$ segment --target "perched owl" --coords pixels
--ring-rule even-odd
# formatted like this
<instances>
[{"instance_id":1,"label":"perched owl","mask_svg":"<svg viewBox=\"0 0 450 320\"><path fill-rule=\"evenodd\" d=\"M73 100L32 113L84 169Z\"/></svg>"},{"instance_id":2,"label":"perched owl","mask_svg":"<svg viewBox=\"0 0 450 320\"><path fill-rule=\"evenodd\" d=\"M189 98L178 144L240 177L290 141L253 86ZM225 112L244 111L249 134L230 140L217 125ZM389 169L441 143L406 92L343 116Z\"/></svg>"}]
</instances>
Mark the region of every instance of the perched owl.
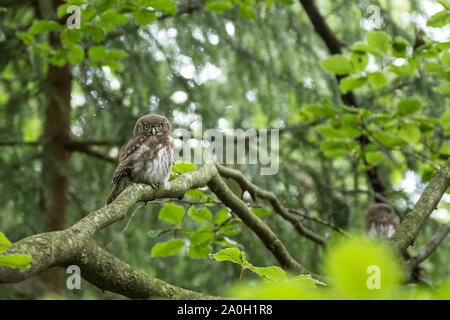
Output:
<instances>
[{"instance_id":1,"label":"perched owl","mask_svg":"<svg viewBox=\"0 0 450 320\"><path fill-rule=\"evenodd\" d=\"M395 218L394 209L389 205L385 203L375 203L369 210L366 216L365 221L365 230L372 236L376 236L384 238L389 238L394 234L397 229L397 224Z\"/></svg>"},{"instance_id":2,"label":"perched owl","mask_svg":"<svg viewBox=\"0 0 450 320\"><path fill-rule=\"evenodd\" d=\"M174 153L173 148L173 139L171 135L171 123L163 116L153 114L149 114L140 118L136 123L133 136L121 149L119 155L119 163L115 171L112 182L114 187L107 200L106 205L110 203L125 189L129 182L148 184L156 190L168 180L173 162Z\"/></svg>"}]
</instances>

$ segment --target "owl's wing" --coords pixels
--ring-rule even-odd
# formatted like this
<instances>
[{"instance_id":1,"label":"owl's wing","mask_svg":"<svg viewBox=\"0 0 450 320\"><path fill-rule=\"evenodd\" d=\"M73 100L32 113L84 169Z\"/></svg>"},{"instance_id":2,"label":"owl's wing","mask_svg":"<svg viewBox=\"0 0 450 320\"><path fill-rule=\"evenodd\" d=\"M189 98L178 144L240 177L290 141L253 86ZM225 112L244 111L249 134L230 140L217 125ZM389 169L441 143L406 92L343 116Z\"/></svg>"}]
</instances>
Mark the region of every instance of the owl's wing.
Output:
<instances>
[{"instance_id":1,"label":"owl's wing","mask_svg":"<svg viewBox=\"0 0 450 320\"><path fill-rule=\"evenodd\" d=\"M129 176L130 172L133 165L134 159L133 155L145 141L145 137L140 135L132 138L125 144L122 147L119 154L119 164L117 167L113 176L112 184L117 184L123 176Z\"/></svg>"}]
</instances>

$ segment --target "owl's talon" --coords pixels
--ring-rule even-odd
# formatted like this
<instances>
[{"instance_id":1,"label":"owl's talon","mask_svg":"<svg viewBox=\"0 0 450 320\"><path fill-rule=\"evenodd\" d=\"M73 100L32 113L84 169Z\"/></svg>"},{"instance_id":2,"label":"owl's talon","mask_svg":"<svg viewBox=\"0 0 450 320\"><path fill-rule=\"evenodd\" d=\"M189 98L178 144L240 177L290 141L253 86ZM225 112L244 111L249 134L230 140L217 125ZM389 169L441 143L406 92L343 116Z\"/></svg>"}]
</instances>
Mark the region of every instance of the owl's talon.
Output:
<instances>
[{"instance_id":1,"label":"owl's talon","mask_svg":"<svg viewBox=\"0 0 450 320\"><path fill-rule=\"evenodd\" d=\"M160 187L160 184L156 183L150 183L150 185L153 189L154 191L158 191Z\"/></svg>"}]
</instances>

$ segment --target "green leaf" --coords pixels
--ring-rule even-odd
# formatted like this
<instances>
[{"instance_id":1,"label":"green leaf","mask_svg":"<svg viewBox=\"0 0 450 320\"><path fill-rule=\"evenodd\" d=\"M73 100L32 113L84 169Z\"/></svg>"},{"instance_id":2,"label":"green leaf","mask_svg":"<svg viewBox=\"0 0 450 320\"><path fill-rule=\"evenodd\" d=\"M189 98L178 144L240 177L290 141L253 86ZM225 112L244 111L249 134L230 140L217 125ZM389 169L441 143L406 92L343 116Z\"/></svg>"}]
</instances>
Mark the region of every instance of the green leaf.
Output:
<instances>
[{"instance_id":1,"label":"green leaf","mask_svg":"<svg viewBox=\"0 0 450 320\"><path fill-rule=\"evenodd\" d=\"M191 189L187 191L186 191L185 195L186 195L193 199L199 200L203 202L207 200L207 198L205 194L199 189Z\"/></svg>"},{"instance_id":2,"label":"green leaf","mask_svg":"<svg viewBox=\"0 0 450 320\"><path fill-rule=\"evenodd\" d=\"M450 83L446 83L442 85L435 89L436 92L439 92L446 95L450 95Z\"/></svg>"},{"instance_id":3,"label":"green leaf","mask_svg":"<svg viewBox=\"0 0 450 320\"><path fill-rule=\"evenodd\" d=\"M320 64L327 70L335 74L341 75L345 75L350 73L353 72L353 67L350 61L350 60L339 54L335 54L326 59L321 61Z\"/></svg>"},{"instance_id":4,"label":"green leaf","mask_svg":"<svg viewBox=\"0 0 450 320\"><path fill-rule=\"evenodd\" d=\"M109 10L103 13L101 17L101 22L103 23L115 25L120 25L125 24L128 20L128 18L124 15L112 9L113 10Z\"/></svg>"},{"instance_id":5,"label":"green leaf","mask_svg":"<svg viewBox=\"0 0 450 320\"><path fill-rule=\"evenodd\" d=\"M177 174L181 174L185 172L196 171L197 167L193 164L186 162L177 161L172 167L172 173Z\"/></svg>"},{"instance_id":6,"label":"green leaf","mask_svg":"<svg viewBox=\"0 0 450 320\"><path fill-rule=\"evenodd\" d=\"M162 220L178 225L180 224L184 216L185 212L185 211L184 207L175 204L170 202L167 202L161 209L159 213L159 219Z\"/></svg>"},{"instance_id":7,"label":"green leaf","mask_svg":"<svg viewBox=\"0 0 450 320\"><path fill-rule=\"evenodd\" d=\"M404 38L399 36L397 36L394 41L392 45L393 53L394 56L398 58L405 58L407 54L407 49L410 45L408 41Z\"/></svg>"},{"instance_id":8,"label":"green leaf","mask_svg":"<svg viewBox=\"0 0 450 320\"><path fill-rule=\"evenodd\" d=\"M450 14L447 10L443 10L439 12L430 17L427 22L427 26L438 28L442 27L450 23Z\"/></svg>"},{"instance_id":9,"label":"green leaf","mask_svg":"<svg viewBox=\"0 0 450 320\"><path fill-rule=\"evenodd\" d=\"M362 86L366 82L367 78L365 77L346 77L340 80L340 87L341 91L345 94L353 90Z\"/></svg>"},{"instance_id":10,"label":"green leaf","mask_svg":"<svg viewBox=\"0 0 450 320\"><path fill-rule=\"evenodd\" d=\"M249 19L256 19L256 14L253 8L252 7L247 5L241 4L239 8L239 11L242 16Z\"/></svg>"},{"instance_id":11,"label":"green leaf","mask_svg":"<svg viewBox=\"0 0 450 320\"><path fill-rule=\"evenodd\" d=\"M379 56L379 55L378 51L377 51L366 43L362 42L356 42L352 47L353 52L362 53L368 52L373 54Z\"/></svg>"},{"instance_id":12,"label":"green leaf","mask_svg":"<svg viewBox=\"0 0 450 320\"><path fill-rule=\"evenodd\" d=\"M99 61L106 58L106 48L103 46L93 46L88 49L88 54L90 58L94 61Z\"/></svg>"},{"instance_id":13,"label":"green leaf","mask_svg":"<svg viewBox=\"0 0 450 320\"><path fill-rule=\"evenodd\" d=\"M252 208L250 209L256 216L261 217L268 215L272 210L268 208Z\"/></svg>"},{"instance_id":14,"label":"green leaf","mask_svg":"<svg viewBox=\"0 0 450 320\"><path fill-rule=\"evenodd\" d=\"M40 118L37 117L26 120L24 120L22 130L23 134L23 138L25 142L32 142L38 140L39 136L42 132L41 127L41 122Z\"/></svg>"},{"instance_id":15,"label":"green leaf","mask_svg":"<svg viewBox=\"0 0 450 320\"><path fill-rule=\"evenodd\" d=\"M63 26L61 26L58 22L49 20L50 21L42 20L35 20L29 30L30 33L34 35L37 34L54 31L59 31L63 30Z\"/></svg>"},{"instance_id":16,"label":"green leaf","mask_svg":"<svg viewBox=\"0 0 450 320\"><path fill-rule=\"evenodd\" d=\"M220 261L229 261L242 265L248 266L250 265L247 261L245 257L245 253L237 249L233 248L226 248L212 255L215 260Z\"/></svg>"},{"instance_id":17,"label":"green leaf","mask_svg":"<svg viewBox=\"0 0 450 320\"><path fill-rule=\"evenodd\" d=\"M106 38L106 33L105 29L100 26L101 25L98 25L90 27L87 29L89 34L95 39L98 44Z\"/></svg>"},{"instance_id":18,"label":"green leaf","mask_svg":"<svg viewBox=\"0 0 450 320\"><path fill-rule=\"evenodd\" d=\"M163 234L170 232L174 230L174 228L169 228L167 229L162 229L150 230L147 232L147 236L151 238L155 238Z\"/></svg>"},{"instance_id":19,"label":"green leaf","mask_svg":"<svg viewBox=\"0 0 450 320\"><path fill-rule=\"evenodd\" d=\"M68 61L73 64L77 64L82 62L84 58L84 52L82 48L80 46L76 45L72 45L68 48L67 57Z\"/></svg>"},{"instance_id":20,"label":"green leaf","mask_svg":"<svg viewBox=\"0 0 450 320\"><path fill-rule=\"evenodd\" d=\"M128 56L128 53L120 49L109 49L106 54L106 59L109 60L118 60L120 59Z\"/></svg>"},{"instance_id":21,"label":"green leaf","mask_svg":"<svg viewBox=\"0 0 450 320\"><path fill-rule=\"evenodd\" d=\"M304 108L305 111L313 114L317 116L334 116L334 111L332 107L328 105L310 105Z\"/></svg>"},{"instance_id":22,"label":"green leaf","mask_svg":"<svg viewBox=\"0 0 450 320\"><path fill-rule=\"evenodd\" d=\"M227 1L209 1L205 3L205 7L210 10L213 11L218 12L220 13L230 9L233 8L233 4L231 2Z\"/></svg>"},{"instance_id":23,"label":"green leaf","mask_svg":"<svg viewBox=\"0 0 450 320\"><path fill-rule=\"evenodd\" d=\"M151 253L151 257L164 257L173 255L179 252L181 249L185 244L183 240L179 239L173 239L173 240L166 242L160 242L158 243L152 248Z\"/></svg>"},{"instance_id":24,"label":"green leaf","mask_svg":"<svg viewBox=\"0 0 450 320\"><path fill-rule=\"evenodd\" d=\"M210 252L211 251L211 247L209 246L195 245L191 245L187 253L188 256L193 259L202 259L206 257Z\"/></svg>"},{"instance_id":25,"label":"green leaf","mask_svg":"<svg viewBox=\"0 0 450 320\"><path fill-rule=\"evenodd\" d=\"M444 69L442 65L438 63L432 62L428 62L423 66L423 70L424 72L435 73L440 73L444 71Z\"/></svg>"},{"instance_id":26,"label":"green leaf","mask_svg":"<svg viewBox=\"0 0 450 320\"><path fill-rule=\"evenodd\" d=\"M373 134L376 140L380 142L382 144L389 147L404 147L404 146L408 145L408 142L403 139L402 138L392 134L379 132L377 132Z\"/></svg>"},{"instance_id":27,"label":"green leaf","mask_svg":"<svg viewBox=\"0 0 450 320\"><path fill-rule=\"evenodd\" d=\"M79 29L66 29L68 30L64 30L61 34L61 42L66 45L76 44L77 43L81 40L83 35L83 31Z\"/></svg>"},{"instance_id":28,"label":"green leaf","mask_svg":"<svg viewBox=\"0 0 450 320\"><path fill-rule=\"evenodd\" d=\"M356 129L360 126L361 122L360 117L356 115L352 114L344 114L341 119L342 125L344 127L349 128Z\"/></svg>"},{"instance_id":29,"label":"green leaf","mask_svg":"<svg viewBox=\"0 0 450 320\"><path fill-rule=\"evenodd\" d=\"M21 272L22 271L30 267L32 260L30 256L19 254L11 254L13 255L8 255L0 256L0 266L6 266L12 268L19 268Z\"/></svg>"},{"instance_id":30,"label":"green leaf","mask_svg":"<svg viewBox=\"0 0 450 320\"><path fill-rule=\"evenodd\" d=\"M197 211L194 207L190 207L192 208L189 208L188 213L191 218L197 221L207 221L211 222L212 220L212 214L207 208L203 207L198 210Z\"/></svg>"},{"instance_id":31,"label":"green leaf","mask_svg":"<svg viewBox=\"0 0 450 320\"><path fill-rule=\"evenodd\" d=\"M387 84L387 80L383 73L379 72L373 72L368 75L368 80L375 86L379 88L380 88L386 85Z\"/></svg>"},{"instance_id":32,"label":"green leaf","mask_svg":"<svg viewBox=\"0 0 450 320\"><path fill-rule=\"evenodd\" d=\"M34 36L29 33L25 32L16 32L16 36L20 39L27 45L32 45L34 42Z\"/></svg>"},{"instance_id":33,"label":"green leaf","mask_svg":"<svg viewBox=\"0 0 450 320\"><path fill-rule=\"evenodd\" d=\"M227 209L223 209L219 211L215 214L214 221L214 223L219 225L223 223L227 218L228 220L229 214Z\"/></svg>"},{"instance_id":34,"label":"green leaf","mask_svg":"<svg viewBox=\"0 0 450 320\"><path fill-rule=\"evenodd\" d=\"M91 5L89 5L84 9L83 9L81 13L82 21L86 22L90 22L98 16L96 9Z\"/></svg>"},{"instance_id":35,"label":"green leaf","mask_svg":"<svg viewBox=\"0 0 450 320\"><path fill-rule=\"evenodd\" d=\"M67 62L67 54L65 50L61 49L57 49L57 50L53 52L53 54L49 60L50 63L60 67L64 66Z\"/></svg>"},{"instance_id":36,"label":"green leaf","mask_svg":"<svg viewBox=\"0 0 450 320\"><path fill-rule=\"evenodd\" d=\"M404 76L415 76L416 74L416 70L412 66L408 64L403 64L405 65L396 66L398 65L391 65L390 67L390 71L396 73L397 75Z\"/></svg>"},{"instance_id":37,"label":"green leaf","mask_svg":"<svg viewBox=\"0 0 450 320\"><path fill-rule=\"evenodd\" d=\"M405 100L400 102L397 107L398 110L397 113L400 117L403 117L414 113L421 109L421 103L416 99L412 99L410 100Z\"/></svg>"},{"instance_id":38,"label":"green leaf","mask_svg":"<svg viewBox=\"0 0 450 320\"><path fill-rule=\"evenodd\" d=\"M147 0L143 2L145 2L145 6L149 6L158 11L161 11L171 15L175 15L177 11L176 2L172 0Z\"/></svg>"},{"instance_id":39,"label":"green leaf","mask_svg":"<svg viewBox=\"0 0 450 320\"><path fill-rule=\"evenodd\" d=\"M361 71L365 69L367 67L369 59L367 53L358 51L353 51L351 54L350 60L352 63L355 69L361 70Z\"/></svg>"},{"instance_id":40,"label":"green leaf","mask_svg":"<svg viewBox=\"0 0 450 320\"><path fill-rule=\"evenodd\" d=\"M215 227L213 226L206 226L201 228L190 234L190 240L192 244L200 244L205 245L211 242L213 239L215 235L214 234Z\"/></svg>"},{"instance_id":41,"label":"green leaf","mask_svg":"<svg viewBox=\"0 0 450 320\"><path fill-rule=\"evenodd\" d=\"M447 111L442 115L440 119L440 123L444 129L444 134L450 134L450 111Z\"/></svg>"},{"instance_id":42,"label":"green leaf","mask_svg":"<svg viewBox=\"0 0 450 320\"><path fill-rule=\"evenodd\" d=\"M399 131L399 135L405 140L411 143L417 143L421 137L421 133L419 129L416 125L408 123L404 123Z\"/></svg>"},{"instance_id":43,"label":"green leaf","mask_svg":"<svg viewBox=\"0 0 450 320\"><path fill-rule=\"evenodd\" d=\"M348 151L355 149L358 145L354 142L351 142L346 140L334 139L327 139L320 144L321 149L325 151L330 150L334 150L341 149L347 153L348 155Z\"/></svg>"},{"instance_id":44,"label":"green leaf","mask_svg":"<svg viewBox=\"0 0 450 320\"><path fill-rule=\"evenodd\" d=\"M370 164L374 164L383 161L385 157L383 153L379 151L375 151L371 152L366 152L365 155L366 161Z\"/></svg>"},{"instance_id":45,"label":"green leaf","mask_svg":"<svg viewBox=\"0 0 450 320\"><path fill-rule=\"evenodd\" d=\"M11 243L1 231L0 234L0 253L6 250L7 247L11 246Z\"/></svg>"},{"instance_id":46,"label":"green leaf","mask_svg":"<svg viewBox=\"0 0 450 320\"><path fill-rule=\"evenodd\" d=\"M450 10L450 1L446 0L438 0L439 3L445 7L445 9Z\"/></svg>"},{"instance_id":47,"label":"green leaf","mask_svg":"<svg viewBox=\"0 0 450 320\"><path fill-rule=\"evenodd\" d=\"M446 51L445 53L444 51L441 57L441 61L447 66L450 67L450 52Z\"/></svg>"},{"instance_id":48,"label":"green leaf","mask_svg":"<svg viewBox=\"0 0 450 320\"><path fill-rule=\"evenodd\" d=\"M391 39L389 35L385 32L381 31L372 31L367 34L366 40L369 46L373 48L381 51L385 53L387 53L389 50L391 46Z\"/></svg>"},{"instance_id":49,"label":"green leaf","mask_svg":"<svg viewBox=\"0 0 450 320\"><path fill-rule=\"evenodd\" d=\"M118 8L120 13L132 13L139 10L138 5L138 3L125 2L121 2L123 3L120 3Z\"/></svg>"},{"instance_id":50,"label":"green leaf","mask_svg":"<svg viewBox=\"0 0 450 320\"><path fill-rule=\"evenodd\" d=\"M141 8L141 9L134 11L133 14L134 19L138 22L141 27L149 24L155 21L157 17L155 12L144 8Z\"/></svg>"},{"instance_id":51,"label":"green leaf","mask_svg":"<svg viewBox=\"0 0 450 320\"><path fill-rule=\"evenodd\" d=\"M287 276L285 271L282 269L278 267L272 266L274 267L259 267L249 266L248 269L262 277L269 280L275 281L275 282L287 280Z\"/></svg>"},{"instance_id":52,"label":"green leaf","mask_svg":"<svg viewBox=\"0 0 450 320\"><path fill-rule=\"evenodd\" d=\"M317 285L321 285L323 286L327 284L315 279L310 275L308 274L302 274L288 280L290 283L294 283L297 287L304 288L309 288L313 289L317 287Z\"/></svg>"}]
</instances>

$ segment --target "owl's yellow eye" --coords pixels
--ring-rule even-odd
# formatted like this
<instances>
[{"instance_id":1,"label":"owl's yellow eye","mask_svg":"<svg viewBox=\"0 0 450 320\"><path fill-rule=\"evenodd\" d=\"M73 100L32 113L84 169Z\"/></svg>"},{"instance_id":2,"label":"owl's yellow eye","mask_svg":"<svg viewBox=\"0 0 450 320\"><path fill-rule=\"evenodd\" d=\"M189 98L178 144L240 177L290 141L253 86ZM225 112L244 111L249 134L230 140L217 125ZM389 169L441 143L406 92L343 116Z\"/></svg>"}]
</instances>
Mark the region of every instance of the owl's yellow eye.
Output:
<instances>
[{"instance_id":1,"label":"owl's yellow eye","mask_svg":"<svg viewBox=\"0 0 450 320\"><path fill-rule=\"evenodd\" d=\"M149 128L149 125L145 125L144 128L145 130L149 130L150 126Z\"/></svg>"},{"instance_id":2,"label":"owl's yellow eye","mask_svg":"<svg viewBox=\"0 0 450 320\"><path fill-rule=\"evenodd\" d=\"M161 130L163 126L161 125L163 124L159 124L157 128L160 130L160 128Z\"/></svg>"}]
</instances>

